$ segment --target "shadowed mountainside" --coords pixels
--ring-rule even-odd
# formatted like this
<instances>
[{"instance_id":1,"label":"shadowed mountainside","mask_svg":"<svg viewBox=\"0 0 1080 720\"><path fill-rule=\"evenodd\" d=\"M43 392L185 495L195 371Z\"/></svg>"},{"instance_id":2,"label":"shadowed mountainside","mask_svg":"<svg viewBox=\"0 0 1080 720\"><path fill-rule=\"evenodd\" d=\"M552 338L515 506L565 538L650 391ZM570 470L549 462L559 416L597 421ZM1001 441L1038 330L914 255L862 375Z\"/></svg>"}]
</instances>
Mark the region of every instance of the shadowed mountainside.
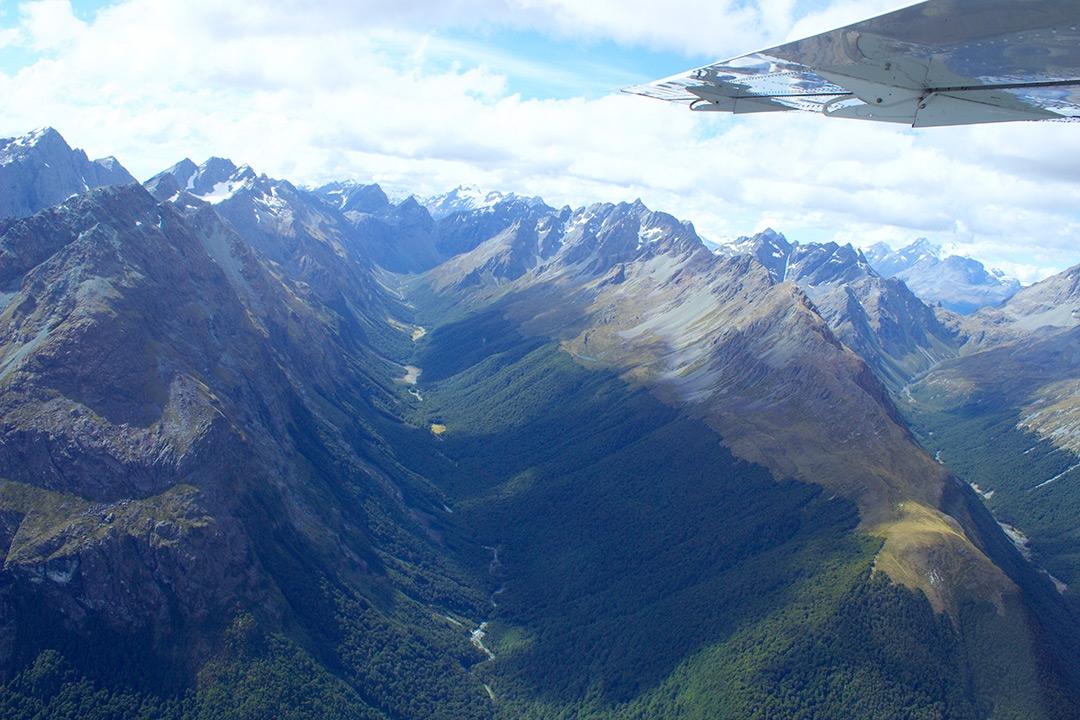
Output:
<instances>
[{"instance_id":1,"label":"shadowed mountainside","mask_svg":"<svg viewBox=\"0 0 1080 720\"><path fill-rule=\"evenodd\" d=\"M44 128L22 137L0 139L0 219L9 216L25 217L63 201L70 197L101 186L132 183L136 180L112 157L90 161L83 150L73 150L54 128Z\"/></svg>"},{"instance_id":2,"label":"shadowed mountainside","mask_svg":"<svg viewBox=\"0 0 1080 720\"><path fill-rule=\"evenodd\" d=\"M789 245L777 234L759 236L753 251L722 258L705 249L691 225L637 203L555 210L534 199L456 191L441 200L391 202L378 187L339 182L309 191L216 157L199 166L186 160L146 182L91 190L27 218L0 220L0 585L0 713L6 717L366 717L370 718L649 717L1071 717L1079 706L1078 624L1070 600L1019 553L969 487L917 446L901 411L929 438L919 415L891 397L918 399L953 367L971 382L981 356L1005 373L1011 361L1071 383L1071 326L1045 324L1071 316L1068 277L1018 295L1010 305L966 318L926 307L898 281L881 279L849 245ZM1026 385L999 395L1008 404L1037 387ZM1048 443L1063 434L1047 420Z\"/></svg>"}]
</instances>

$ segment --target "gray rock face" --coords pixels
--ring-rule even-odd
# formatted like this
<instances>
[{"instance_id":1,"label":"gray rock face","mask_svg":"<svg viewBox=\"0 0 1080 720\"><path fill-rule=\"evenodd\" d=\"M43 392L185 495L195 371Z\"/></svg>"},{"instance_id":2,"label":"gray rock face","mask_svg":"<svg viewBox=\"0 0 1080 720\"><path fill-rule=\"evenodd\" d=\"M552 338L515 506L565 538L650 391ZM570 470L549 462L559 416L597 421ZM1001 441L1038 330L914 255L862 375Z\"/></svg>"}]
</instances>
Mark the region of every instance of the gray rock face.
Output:
<instances>
[{"instance_id":1,"label":"gray rock face","mask_svg":"<svg viewBox=\"0 0 1080 720\"><path fill-rule=\"evenodd\" d=\"M362 323L386 325L368 265L342 262L330 247L318 254L301 221L288 221L297 202L264 219L277 229L257 239L312 283L287 278L205 202L181 191L172 202L157 203L140 185L100 188L27 218L0 222L0 283L11 290L1 296L0 347L0 547L8 547L0 581L0 668L13 651L12 638L34 621L16 609L30 603L74 633L94 623L120 633L150 632L187 639L165 641L183 665L197 667L208 651L204 628L223 621L239 605L272 625L293 614L317 580L301 579L300 567L381 584L381 563L362 531L369 511L383 512L416 543L430 543L419 513L406 507L397 467L368 429L376 406L391 406L394 367L375 358L357 327ZM258 194L236 198L237 213L265 196ZM372 500L361 510L346 488ZM287 194L284 186L274 186L271 198Z\"/></svg>"},{"instance_id":2,"label":"gray rock face","mask_svg":"<svg viewBox=\"0 0 1080 720\"><path fill-rule=\"evenodd\" d=\"M55 129L45 128L20 137L0 139L0 218L10 216L27 217L41 210L57 204L70 197L98 187L137 182L113 157L90 161L83 150L73 150Z\"/></svg>"},{"instance_id":3,"label":"gray rock face","mask_svg":"<svg viewBox=\"0 0 1080 720\"><path fill-rule=\"evenodd\" d=\"M540 197L526 197L518 196L513 193L504 193L493 191L485 193L474 187L460 186L450 192L419 201L430 213L435 220L439 221L458 213L468 213L479 210L491 210L500 205L510 205L517 204L527 207L546 208L546 205Z\"/></svg>"},{"instance_id":4,"label":"gray rock face","mask_svg":"<svg viewBox=\"0 0 1080 720\"><path fill-rule=\"evenodd\" d=\"M0 469L4 510L22 516L9 548L0 585L27 583L39 605L63 616L71 629L92 619L120 631L199 625L242 596L259 603L265 595L249 566L251 547L230 508L242 477L231 469L245 453L240 431L223 416L252 400L274 407L250 382L239 381L227 394L205 373L214 369L243 374L266 362L259 335L225 277L207 254L202 241L175 209L158 205L137 184L96 189L24 220L6 223L0 232L0 281L13 289L1 329L8 342L0 358ZM273 430L266 424L244 428L250 438Z\"/></svg>"},{"instance_id":5,"label":"gray rock face","mask_svg":"<svg viewBox=\"0 0 1080 720\"><path fill-rule=\"evenodd\" d=\"M974 259L957 256L940 257L942 249L923 238L895 252L885 243L878 243L866 250L866 256L871 265L884 277L897 277L922 299L931 303L938 303L951 310L968 315L981 307L998 305L1020 290L1020 282L1014 278L1007 277L999 270L987 271L983 264Z\"/></svg>"},{"instance_id":6,"label":"gray rock face","mask_svg":"<svg viewBox=\"0 0 1080 720\"><path fill-rule=\"evenodd\" d=\"M941 322L930 308L899 279L882 277L872 266L863 252L848 245L788 242L781 234L769 230L749 238L739 238L736 248L755 257L765 265L776 282L793 281L810 296L819 312L839 339L866 361L877 377L894 390L901 388L913 377L941 361L957 354L956 333Z\"/></svg>"},{"instance_id":7,"label":"gray rock face","mask_svg":"<svg viewBox=\"0 0 1080 720\"><path fill-rule=\"evenodd\" d=\"M342 212L348 212L352 211L375 215L380 215L390 210L391 204L386 194L378 184L364 184L349 181L345 182L333 182L314 189L314 194L326 200L337 207Z\"/></svg>"},{"instance_id":8,"label":"gray rock face","mask_svg":"<svg viewBox=\"0 0 1080 720\"><path fill-rule=\"evenodd\" d=\"M861 252L850 245L841 246L831 242L826 244L789 242L783 235L770 228L752 237L740 237L733 246L737 251L751 254L769 269L770 275L777 283L789 280L797 282L802 286L813 287L825 284L846 283L877 275Z\"/></svg>"}]
</instances>

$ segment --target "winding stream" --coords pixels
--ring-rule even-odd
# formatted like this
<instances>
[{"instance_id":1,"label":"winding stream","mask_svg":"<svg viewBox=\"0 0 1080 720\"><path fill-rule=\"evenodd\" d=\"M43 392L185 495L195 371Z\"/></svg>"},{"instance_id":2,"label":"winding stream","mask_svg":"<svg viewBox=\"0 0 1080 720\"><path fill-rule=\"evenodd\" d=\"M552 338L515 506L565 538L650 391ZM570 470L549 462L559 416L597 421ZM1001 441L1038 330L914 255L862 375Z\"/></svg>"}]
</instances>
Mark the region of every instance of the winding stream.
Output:
<instances>
[{"instance_id":1,"label":"winding stream","mask_svg":"<svg viewBox=\"0 0 1080 720\"><path fill-rule=\"evenodd\" d=\"M486 631L489 621L485 620L475 629L471 631L470 639L477 648L486 654L489 660L495 660L495 654L483 644L483 639L486 635ZM498 547L484 546L484 549L491 551L492 558L489 564L489 574L494 575L497 570L501 565L498 556ZM505 592L505 585L502 585L488 597L493 609L499 607L495 599L498 594Z\"/></svg>"}]
</instances>

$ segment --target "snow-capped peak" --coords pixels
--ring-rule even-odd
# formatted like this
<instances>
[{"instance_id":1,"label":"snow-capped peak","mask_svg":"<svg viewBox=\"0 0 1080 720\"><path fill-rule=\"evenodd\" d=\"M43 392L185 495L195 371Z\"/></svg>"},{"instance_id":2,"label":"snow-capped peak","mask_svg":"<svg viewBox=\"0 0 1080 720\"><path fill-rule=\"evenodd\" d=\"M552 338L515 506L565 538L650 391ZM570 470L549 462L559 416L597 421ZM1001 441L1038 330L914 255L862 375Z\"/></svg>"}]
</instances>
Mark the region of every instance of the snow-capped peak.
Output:
<instances>
[{"instance_id":1,"label":"snow-capped peak","mask_svg":"<svg viewBox=\"0 0 1080 720\"><path fill-rule=\"evenodd\" d=\"M48 127L44 127L32 131L24 135L12 138L0 139L0 165L6 165L26 156L26 152L36 147L41 141L55 137L60 139L60 142L66 144L55 129Z\"/></svg>"},{"instance_id":2,"label":"snow-capped peak","mask_svg":"<svg viewBox=\"0 0 1080 720\"><path fill-rule=\"evenodd\" d=\"M469 185L458 187L445 194L427 198L417 198L417 202L428 210L432 217L438 220L458 212L467 212L479 210L490 210L501 203L519 200L532 207L543 205L543 200L538 197L520 197L511 192L507 193L496 191L485 192L476 186Z\"/></svg>"},{"instance_id":3,"label":"snow-capped peak","mask_svg":"<svg viewBox=\"0 0 1080 720\"><path fill-rule=\"evenodd\" d=\"M942 259L942 247L929 241L927 238L917 238L915 242L899 251L900 253L909 258L915 258L920 259L927 258Z\"/></svg>"},{"instance_id":4,"label":"snow-capped peak","mask_svg":"<svg viewBox=\"0 0 1080 720\"><path fill-rule=\"evenodd\" d=\"M753 236L741 236L732 240L728 239L722 242L722 254L755 254L759 245L765 245L780 253L777 257L785 256L791 248L799 245L798 241L788 241L784 235L771 228L767 228Z\"/></svg>"},{"instance_id":5,"label":"snow-capped peak","mask_svg":"<svg viewBox=\"0 0 1080 720\"><path fill-rule=\"evenodd\" d=\"M885 277L896 277L904 281L913 292L925 301L939 302L947 308L963 313L968 313L983 305L995 305L1008 298L1020 289L1019 281L996 269L986 269L983 264L966 253L957 255L963 249L952 245L944 249L922 237L907 246L895 251L882 242L866 248L866 258L876 271Z\"/></svg>"}]
</instances>

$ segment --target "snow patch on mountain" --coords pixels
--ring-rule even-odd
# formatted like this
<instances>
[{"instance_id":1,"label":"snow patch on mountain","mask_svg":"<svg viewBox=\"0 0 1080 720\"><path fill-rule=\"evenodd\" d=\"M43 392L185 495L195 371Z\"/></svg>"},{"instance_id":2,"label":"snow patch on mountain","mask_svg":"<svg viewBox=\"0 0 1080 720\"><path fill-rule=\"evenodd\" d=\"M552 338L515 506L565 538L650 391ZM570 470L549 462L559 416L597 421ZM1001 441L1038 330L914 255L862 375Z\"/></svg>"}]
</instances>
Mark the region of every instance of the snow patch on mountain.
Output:
<instances>
[{"instance_id":1,"label":"snow patch on mountain","mask_svg":"<svg viewBox=\"0 0 1080 720\"><path fill-rule=\"evenodd\" d=\"M36 129L22 136L17 137L0 139L0 165L6 165L26 157L30 151L38 146L41 141L51 139L53 135L59 137L59 133L50 127Z\"/></svg>"},{"instance_id":2,"label":"snow patch on mountain","mask_svg":"<svg viewBox=\"0 0 1080 720\"><path fill-rule=\"evenodd\" d=\"M113 156L91 161L84 151L70 147L58 131L50 127L44 127L18 137L0 138L0 217L11 216L25 217L62 202L68 198L102 186L133 183L134 179Z\"/></svg>"},{"instance_id":3,"label":"snow patch on mountain","mask_svg":"<svg viewBox=\"0 0 1080 720\"><path fill-rule=\"evenodd\" d=\"M215 205L234 196L240 190L253 188L256 181L262 179L249 165L236 166L228 159L213 157L197 166L189 159L185 159L147 181L144 185L158 200L164 200L182 191Z\"/></svg>"},{"instance_id":4,"label":"snow patch on mountain","mask_svg":"<svg viewBox=\"0 0 1080 720\"><path fill-rule=\"evenodd\" d=\"M428 210L432 217L437 221L457 213L494 209L497 205L517 200L530 207L545 207L544 199L537 197L525 197L510 193L495 191L485 192L475 186L460 186L447 193L428 198L417 198L417 202Z\"/></svg>"},{"instance_id":5,"label":"snow patch on mountain","mask_svg":"<svg viewBox=\"0 0 1080 720\"><path fill-rule=\"evenodd\" d=\"M1014 295L1021 287L1020 282L997 269L987 270L982 263L972 258L945 254L940 247L921 237L910 245L895 251L885 243L878 243L865 250L865 256L877 272L886 277L895 277L904 281L913 292L927 302L938 303L961 314L969 314L980 307L998 305Z\"/></svg>"}]
</instances>

